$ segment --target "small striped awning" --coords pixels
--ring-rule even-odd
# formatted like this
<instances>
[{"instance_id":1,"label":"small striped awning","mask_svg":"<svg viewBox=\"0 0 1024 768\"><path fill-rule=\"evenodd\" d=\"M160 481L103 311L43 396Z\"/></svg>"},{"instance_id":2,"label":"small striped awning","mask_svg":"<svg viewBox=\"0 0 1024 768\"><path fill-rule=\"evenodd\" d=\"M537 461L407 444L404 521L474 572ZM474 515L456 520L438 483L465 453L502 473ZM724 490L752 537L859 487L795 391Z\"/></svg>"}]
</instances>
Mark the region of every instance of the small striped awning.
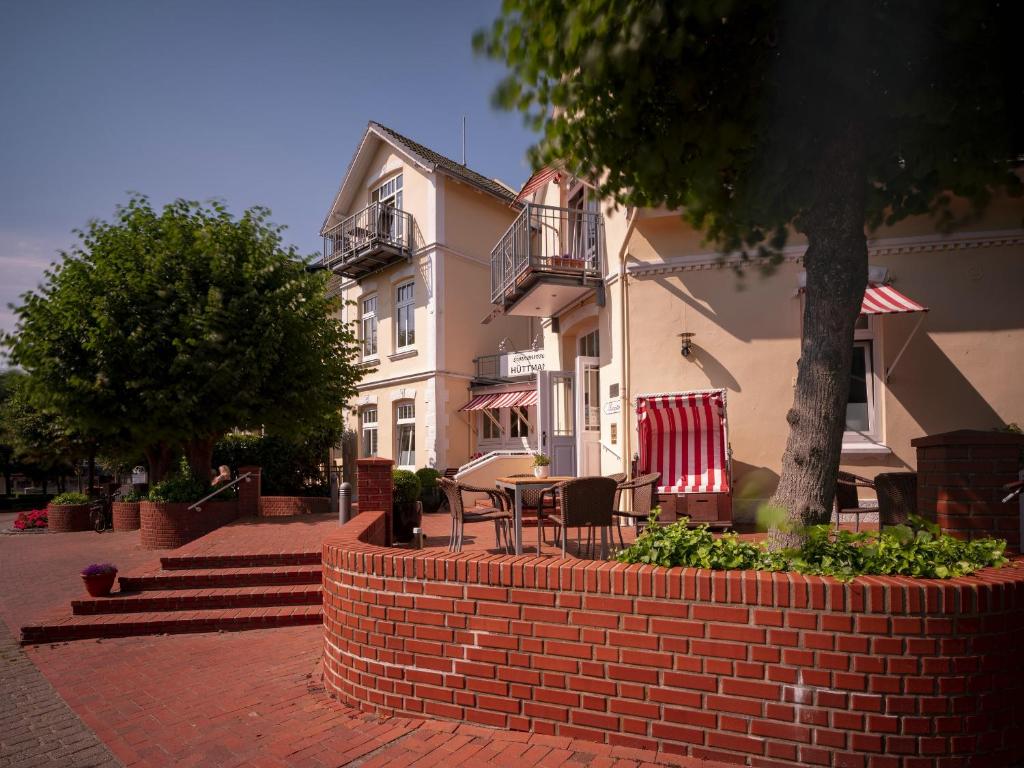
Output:
<instances>
[{"instance_id":1,"label":"small striped awning","mask_svg":"<svg viewBox=\"0 0 1024 768\"><path fill-rule=\"evenodd\" d=\"M534 389L482 394L475 396L464 406L459 410L468 411L501 408L519 407L536 405L538 401L538 392Z\"/></svg>"},{"instance_id":2,"label":"small striped awning","mask_svg":"<svg viewBox=\"0 0 1024 768\"><path fill-rule=\"evenodd\" d=\"M516 202L520 202L548 182L557 178L559 170L546 166L533 174L527 181L516 197Z\"/></svg>"},{"instance_id":3,"label":"small striped awning","mask_svg":"<svg viewBox=\"0 0 1024 768\"><path fill-rule=\"evenodd\" d=\"M889 285L870 283L865 292L862 302L861 315L868 315L900 313L928 312L928 308L916 302Z\"/></svg>"}]
</instances>

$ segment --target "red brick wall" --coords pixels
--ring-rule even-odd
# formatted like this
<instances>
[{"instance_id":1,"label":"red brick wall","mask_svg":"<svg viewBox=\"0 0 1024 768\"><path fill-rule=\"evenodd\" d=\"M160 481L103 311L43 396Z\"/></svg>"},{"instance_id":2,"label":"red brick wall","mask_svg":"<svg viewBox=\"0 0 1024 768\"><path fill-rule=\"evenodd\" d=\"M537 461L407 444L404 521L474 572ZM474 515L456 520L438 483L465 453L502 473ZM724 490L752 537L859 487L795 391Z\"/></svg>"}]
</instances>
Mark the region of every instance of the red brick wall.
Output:
<instances>
[{"instance_id":1,"label":"red brick wall","mask_svg":"<svg viewBox=\"0 0 1024 768\"><path fill-rule=\"evenodd\" d=\"M389 546L392 542L393 486L393 463L391 459L374 457L357 459L357 494L358 508L353 507L353 515L359 514L360 510L383 510L386 519L385 526L385 539L382 543Z\"/></svg>"},{"instance_id":2,"label":"red brick wall","mask_svg":"<svg viewBox=\"0 0 1024 768\"><path fill-rule=\"evenodd\" d=\"M261 468L257 466L243 466L238 468L239 477L250 472L252 476L238 483L238 516L257 516L259 512L259 501L261 494Z\"/></svg>"},{"instance_id":3,"label":"red brick wall","mask_svg":"<svg viewBox=\"0 0 1024 768\"><path fill-rule=\"evenodd\" d=\"M205 502L200 508L189 511L187 503L168 503L143 501L140 505L140 543L144 549L171 549L179 547L212 531L238 518L239 503L235 501Z\"/></svg>"},{"instance_id":4,"label":"red brick wall","mask_svg":"<svg viewBox=\"0 0 1024 768\"><path fill-rule=\"evenodd\" d=\"M112 525L114 531L122 532L138 530L140 527L140 502L113 502L112 507Z\"/></svg>"},{"instance_id":5,"label":"red brick wall","mask_svg":"<svg viewBox=\"0 0 1024 768\"><path fill-rule=\"evenodd\" d=\"M933 516L942 530L964 539L992 536L1006 539L1009 547L1020 552L1020 507L1017 501L1004 504L1001 500L1006 495L1001 486L1017 479L1024 445L1024 436L997 432L964 430L915 439L912 443L917 449L919 511L927 516Z\"/></svg>"},{"instance_id":6,"label":"red brick wall","mask_svg":"<svg viewBox=\"0 0 1024 768\"><path fill-rule=\"evenodd\" d=\"M848 585L828 579L787 574L726 572L527 557L384 549L384 514L367 511L324 541L325 683L346 704L383 714L397 712L473 722L501 728L581 738L757 766L820 765L874 768L936 766L1008 765L1024 748L1024 663L1024 568L1020 565L947 582L866 576Z\"/></svg>"},{"instance_id":7,"label":"red brick wall","mask_svg":"<svg viewBox=\"0 0 1024 768\"><path fill-rule=\"evenodd\" d=\"M72 532L92 530L89 505L56 505L50 504L47 508L48 532L53 533Z\"/></svg>"},{"instance_id":8,"label":"red brick wall","mask_svg":"<svg viewBox=\"0 0 1024 768\"><path fill-rule=\"evenodd\" d=\"M326 514L330 512L329 504L330 500L326 497L300 497L278 496L262 496L259 500L259 516L264 517L287 516L315 514Z\"/></svg>"}]
</instances>

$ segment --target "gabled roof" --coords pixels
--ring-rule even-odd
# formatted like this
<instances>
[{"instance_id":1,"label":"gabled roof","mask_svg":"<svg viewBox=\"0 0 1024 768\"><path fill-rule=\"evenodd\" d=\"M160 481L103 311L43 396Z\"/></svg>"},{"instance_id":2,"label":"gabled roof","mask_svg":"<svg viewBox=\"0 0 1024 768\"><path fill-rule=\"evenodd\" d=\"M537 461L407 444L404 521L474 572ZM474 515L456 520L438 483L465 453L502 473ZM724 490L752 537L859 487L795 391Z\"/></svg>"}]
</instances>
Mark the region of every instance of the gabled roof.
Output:
<instances>
[{"instance_id":1,"label":"gabled roof","mask_svg":"<svg viewBox=\"0 0 1024 768\"><path fill-rule=\"evenodd\" d=\"M375 121L370 121L357 149L346 171L345 176L322 225L321 234L327 229L332 213L339 207L346 207L353 191L346 187L360 166L360 159L366 156L366 149L374 138L389 144L427 172L439 172L492 195L506 204L515 204L517 192L498 181L487 177Z\"/></svg>"}]
</instances>

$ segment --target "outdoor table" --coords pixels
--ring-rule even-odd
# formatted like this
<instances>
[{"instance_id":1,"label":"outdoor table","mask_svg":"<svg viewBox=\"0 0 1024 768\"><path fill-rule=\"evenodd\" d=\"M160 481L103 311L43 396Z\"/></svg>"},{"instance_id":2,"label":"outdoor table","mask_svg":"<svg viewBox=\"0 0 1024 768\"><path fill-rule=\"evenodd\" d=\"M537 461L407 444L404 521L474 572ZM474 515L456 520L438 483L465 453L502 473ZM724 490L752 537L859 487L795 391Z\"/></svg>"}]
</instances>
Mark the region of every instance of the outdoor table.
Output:
<instances>
[{"instance_id":1,"label":"outdoor table","mask_svg":"<svg viewBox=\"0 0 1024 768\"><path fill-rule=\"evenodd\" d=\"M495 485L500 489L512 492L514 497L515 554L519 555L523 554L522 490L530 486L538 486L549 487L564 481L575 479L571 476L551 476L544 478L527 476L525 477L500 477L495 480Z\"/></svg>"}]
</instances>

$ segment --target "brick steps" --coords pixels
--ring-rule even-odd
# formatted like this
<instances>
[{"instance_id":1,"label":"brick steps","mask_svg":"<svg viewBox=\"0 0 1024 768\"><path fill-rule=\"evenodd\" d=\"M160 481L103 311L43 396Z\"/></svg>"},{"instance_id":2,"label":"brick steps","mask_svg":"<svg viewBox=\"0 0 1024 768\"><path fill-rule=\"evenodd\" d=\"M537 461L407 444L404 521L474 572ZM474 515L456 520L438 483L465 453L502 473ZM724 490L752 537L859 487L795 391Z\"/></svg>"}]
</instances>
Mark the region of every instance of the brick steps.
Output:
<instances>
[{"instance_id":1,"label":"brick steps","mask_svg":"<svg viewBox=\"0 0 1024 768\"><path fill-rule=\"evenodd\" d=\"M318 623L322 622L322 601L320 552L296 552L288 554L209 554L183 555L161 558L161 570L119 577L120 590L107 597L75 599L71 603L71 615L22 627L22 644L155 634L245 630Z\"/></svg>"},{"instance_id":2,"label":"brick steps","mask_svg":"<svg viewBox=\"0 0 1024 768\"><path fill-rule=\"evenodd\" d=\"M186 589L200 589L222 587L266 586L292 584L319 584L321 580L321 565L310 564L261 566L220 568L200 568L158 571L147 574L118 577L121 591L136 592L151 590Z\"/></svg>"},{"instance_id":3,"label":"brick steps","mask_svg":"<svg viewBox=\"0 0 1024 768\"><path fill-rule=\"evenodd\" d=\"M117 614L74 615L51 623L22 627L22 644L42 643L94 638L105 638L172 633L189 633L219 631L235 631L320 623L322 619L322 605L297 605L179 611L159 611Z\"/></svg>"},{"instance_id":4,"label":"brick steps","mask_svg":"<svg viewBox=\"0 0 1024 768\"><path fill-rule=\"evenodd\" d=\"M230 587L207 589L179 589L147 591L134 593L116 592L109 597L73 600L71 604L73 615L144 612L185 611L208 609L298 605L320 605L322 601L322 592L319 584L296 584L289 585Z\"/></svg>"},{"instance_id":5,"label":"brick steps","mask_svg":"<svg viewBox=\"0 0 1024 768\"><path fill-rule=\"evenodd\" d=\"M321 561L321 551L311 551L307 552L240 554L194 555L165 556L160 558L161 566L163 570L182 570L236 568L267 567L291 565L319 565Z\"/></svg>"}]
</instances>

